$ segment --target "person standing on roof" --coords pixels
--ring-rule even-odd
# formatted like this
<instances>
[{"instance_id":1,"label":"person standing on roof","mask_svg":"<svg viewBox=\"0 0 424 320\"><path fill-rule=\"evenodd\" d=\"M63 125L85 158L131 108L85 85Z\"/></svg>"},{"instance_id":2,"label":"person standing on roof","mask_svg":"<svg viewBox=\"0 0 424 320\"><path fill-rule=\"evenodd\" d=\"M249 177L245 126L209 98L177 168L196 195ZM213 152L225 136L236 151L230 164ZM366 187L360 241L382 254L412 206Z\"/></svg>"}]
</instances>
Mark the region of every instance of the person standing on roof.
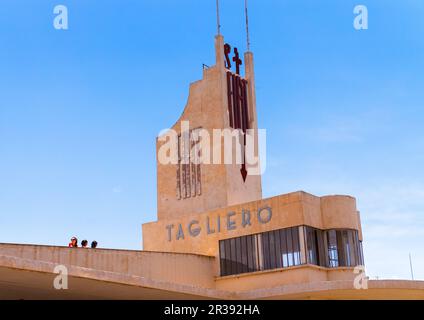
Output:
<instances>
[{"instance_id":1,"label":"person standing on roof","mask_svg":"<svg viewBox=\"0 0 424 320\"><path fill-rule=\"evenodd\" d=\"M78 239L76 237L72 237L71 240L71 241L68 245L69 248L77 248L78 246Z\"/></svg>"}]
</instances>

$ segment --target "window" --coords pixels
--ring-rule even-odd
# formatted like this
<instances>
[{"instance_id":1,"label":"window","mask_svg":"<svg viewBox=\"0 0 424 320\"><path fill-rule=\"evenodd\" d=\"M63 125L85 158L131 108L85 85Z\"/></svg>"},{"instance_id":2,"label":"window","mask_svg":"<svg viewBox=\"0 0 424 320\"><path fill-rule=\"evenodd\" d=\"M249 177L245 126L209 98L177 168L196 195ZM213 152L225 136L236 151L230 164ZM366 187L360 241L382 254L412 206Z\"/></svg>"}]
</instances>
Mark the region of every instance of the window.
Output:
<instances>
[{"instance_id":1,"label":"window","mask_svg":"<svg viewBox=\"0 0 424 320\"><path fill-rule=\"evenodd\" d=\"M221 274L223 276L266 270L291 267L306 263L330 268L343 267L353 267L363 264L362 244L359 240L358 231L354 230L329 230L325 231L307 226L301 226L265 232L258 234L223 240L219 243Z\"/></svg>"},{"instance_id":2,"label":"window","mask_svg":"<svg viewBox=\"0 0 424 320\"><path fill-rule=\"evenodd\" d=\"M354 267L358 265L363 265L363 259L362 246L358 236L358 231L354 230L327 230L328 248L328 255L329 267Z\"/></svg>"},{"instance_id":3,"label":"window","mask_svg":"<svg viewBox=\"0 0 424 320\"><path fill-rule=\"evenodd\" d=\"M328 256L329 262L328 266L331 267L338 267L339 265L338 253L337 246L337 235L335 230L332 230L327 233L328 245Z\"/></svg>"},{"instance_id":4,"label":"window","mask_svg":"<svg viewBox=\"0 0 424 320\"><path fill-rule=\"evenodd\" d=\"M325 249L324 236L324 231L310 227L305 227L306 241L307 259L308 263L321 266L327 266L326 259Z\"/></svg>"},{"instance_id":5,"label":"window","mask_svg":"<svg viewBox=\"0 0 424 320\"><path fill-rule=\"evenodd\" d=\"M299 227L278 230L225 240L221 240L219 245L220 255L221 274L222 276L273 269L293 266L301 264L301 258L299 232Z\"/></svg>"},{"instance_id":6,"label":"window","mask_svg":"<svg viewBox=\"0 0 424 320\"><path fill-rule=\"evenodd\" d=\"M257 271L262 269L260 266L259 257L257 248L260 241L260 235L251 235L247 236L220 241L220 258L221 274L224 275L238 274Z\"/></svg>"}]
</instances>

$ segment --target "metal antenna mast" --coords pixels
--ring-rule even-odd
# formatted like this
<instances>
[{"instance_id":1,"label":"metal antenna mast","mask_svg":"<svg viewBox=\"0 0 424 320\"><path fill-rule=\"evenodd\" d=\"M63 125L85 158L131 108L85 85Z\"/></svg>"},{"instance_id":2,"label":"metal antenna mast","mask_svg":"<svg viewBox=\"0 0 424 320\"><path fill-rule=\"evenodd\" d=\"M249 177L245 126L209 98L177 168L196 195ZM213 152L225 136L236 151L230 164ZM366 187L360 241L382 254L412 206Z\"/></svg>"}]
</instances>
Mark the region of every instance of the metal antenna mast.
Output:
<instances>
[{"instance_id":1,"label":"metal antenna mast","mask_svg":"<svg viewBox=\"0 0 424 320\"><path fill-rule=\"evenodd\" d=\"M246 26L247 45L247 51L250 51L250 42L249 27L248 10L248 0L245 0L245 10Z\"/></svg>"},{"instance_id":2,"label":"metal antenna mast","mask_svg":"<svg viewBox=\"0 0 424 320\"><path fill-rule=\"evenodd\" d=\"M412 258L411 253L409 253L410 267L411 272L411 276L412 280L414 280L414 276L412 262Z\"/></svg>"},{"instance_id":3,"label":"metal antenna mast","mask_svg":"<svg viewBox=\"0 0 424 320\"><path fill-rule=\"evenodd\" d=\"M219 6L219 0L216 0L216 8L217 24L217 32L219 36L221 33L220 17Z\"/></svg>"}]
</instances>

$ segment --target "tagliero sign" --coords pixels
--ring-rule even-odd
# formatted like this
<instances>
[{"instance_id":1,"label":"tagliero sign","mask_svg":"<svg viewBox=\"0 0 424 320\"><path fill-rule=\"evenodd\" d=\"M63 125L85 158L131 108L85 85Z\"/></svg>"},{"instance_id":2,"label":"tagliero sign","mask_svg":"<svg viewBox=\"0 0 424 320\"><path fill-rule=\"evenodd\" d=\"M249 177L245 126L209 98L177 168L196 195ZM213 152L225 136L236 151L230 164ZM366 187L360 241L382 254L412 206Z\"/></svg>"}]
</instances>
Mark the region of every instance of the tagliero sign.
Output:
<instances>
[{"instance_id":1,"label":"tagliero sign","mask_svg":"<svg viewBox=\"0 0 424 320\"><path fill-rule=\"evenodd\" d=\"M198 220L192 220L185 226L180 223L176 225L170 224L166 226L167 232L167 238L169 242L176 240L178 241L186 239L187 237L195 238L204 233L208 235L219 233L223 231L230 231L235 230L238 228L245 228L252 225L253 223L266 224L270 222L272 218L272 211L271 207L264 207L253 213L249 210L242 210L241 217L241 223L237 224L235 220L236 212L228 212L226 216L222 217L219 215L214 219L212 219L207 215L205 221L202 225Z\"/></svg>"}]
</instances>

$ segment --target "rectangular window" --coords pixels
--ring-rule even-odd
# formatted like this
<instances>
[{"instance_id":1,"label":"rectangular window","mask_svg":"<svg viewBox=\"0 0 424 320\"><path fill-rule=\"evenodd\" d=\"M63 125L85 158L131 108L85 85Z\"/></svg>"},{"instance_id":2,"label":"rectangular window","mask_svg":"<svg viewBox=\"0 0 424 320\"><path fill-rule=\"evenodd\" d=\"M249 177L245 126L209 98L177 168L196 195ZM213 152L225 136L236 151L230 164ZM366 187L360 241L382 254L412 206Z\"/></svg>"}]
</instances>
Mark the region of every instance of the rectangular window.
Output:
<instances>
[{"instance_id":1,"label":"rectangular window","mask_svg":"<svg viewBox=\"0 0 424 320\"><path fill-rule=\"evenodd\" d=\"M226 256L225 245L225 241L220 241L219 245L220 263L221 274L224 275L226 275L227 270L226 263L227 259Z\"/></svg>"},{"instance_id":2,"label":"rectangular window","mask_svg":"<svg viewBox=\"0 0 424 320\"><path fill-rule=\"evenodd\" d=\"M280 232L281 231L277 230L273 232L274 234L275 244L276 250L275 254L276 262L276 268L281 268L283 267L282 260L282 254L281 241Z\"/></svg>"},{"instance_id":3,"label":"rectangular window","mask_svg":"<svg viewBox=\"0 0 424 320\"><path fill-rule=\"evenodd\" d=\"M363 265L362 251L361 246L358 240L358 231L354 230L330 230L326 232L327 234L329 267L354 267L358 265Z\"/></svg>"},{"instance_id":4,"label":"rectangular window","mask_svg":"<svg viewBox=\"0 0 424 320\"><path fill-rule=\"evenodd\" d=\"M270 264L269 269L273 269L277 268L277 264L276 259L277 261L276 254L275 245L274 232L268 232L269 242L269 248Z\"/></svg>"},{"instance_id":5,"label":"rectangular window","mask_svg":"<svg viewBox=\"0 0 424 320\"><path fill-rule=\"evenodd\" d=\"M308 263L318 265L318 261L317 257L318 253L317 247L316 230L310 227L306 227L306 231L307 251Z\"/></svg>"},{"instance_id":6,"label":"rectangular window","mask_svg":"<svg viewBox=\"0 0 424 320\"><path fill-rule=\"evenodd\" d=\"M267 232L262 234L262 241L263 263L264 269L267 270L271 268L270 259L269 237L269 235Z\"/></svg>"},{"instance_id":7,"label":"rectangular window","mask_svg":"<svg viewBox=\"0 0 424 320\"><path fill-rule=\"evenodd\" d=\"M332 230L328 232L328 237L327 235L328 241L328 252L329 266L332 267L338 267L339 265L338 253L337 246L337 235L335 230Z\"/></svg>"},{"instance_id":8,"label":"rectangular window","mask_svg":"<svg viewBox=\"0 0 424 320\"><path fill-rule=\"evenodd\" d=\"M287 251L288 257L288 265L289 267L294 265L294 259L293 248L292 233L292 229L290 228L286 230L286 235L287 247L288 253Z\"/></svg>"},{"instance_id":9,"label":"rectangular window","mask_svg":"<svg viewBox=\"0 0 424 320\"><path fill-rule=\"evenodd\" d=\"M225 250L225 267L226 273L227 275L232 274L232 270L231 255L231 249L230 242L228 239L227 241L223 241L225 245L224 244Z\"/></svg>"},{"instance_id":10,"label":"rectangular window","mask_svg":"<svg viewBox=\"0 0 424 320\"><path fill-rule=\"evenodd\" d=\"M343 239L342 230L336 230L337 247L338 261L338 266L346 266L346 259L345 252L343 244Z\"/></svg>"},{"instance_id":11,"label":"rectangular window","mask_svg":"<svg viewBox=\"0 0 424 320\"><path fill-rule=\"evenodd\" d=\"M240 237L241 243L241 248L242 256L241 254L242 262L242 273L244 273L248 272L248 263L249 253L247 249L247 238L249 237L242 237L241 239Z\"/></svg>"},{"instance_id":12,"label":"rectangular window","mask_svg":"<svg viewBox=\"0 0 424 320\"><path fill-rule=\"evenodd\" d=\"M291 228L292 230L292 235L293 253L293 257L294 261L293 265L300 265L301 263L300 241L299 236L299 228L297 227Z\"/></svg>"},{"instance_id":13,"label":"rectangular window","mask_svg":"<svg viewBox=\"0 0 424 320\"><path fill-rule=\"evenodd\" d=\"M310 227L305 227L306 239L306 246L308 263L321 266L326 266L324 239L324 235L322 230L317 229Z\"/></svg>"},{"instance_id":14,"label":"rectangular window","mask_svg":"<svg viewBox=\"0 0 424 320\"><path fill-rule=\"evenodd\" d=\"M283 230L280 230L280 234L281 250L280 256L282 257L282 263L283 267L289 267L288 249L287 246L287 232L284 228Z\"/></svg>"},{"instance_id":15,"label":"rectangular window","mask_svg":"<svg viewBox=\"0 0 424 320\"><path fill-rule=\"evenodd\" d=\"M236 249L237 251L236 244L236 239L230 239L231 257L231 267L230 274L237 274L237 264Z\"/></svg>"},{"instance_id":16,"label":"rectangular window","mask_svg":"<svg viewBox=\"0 0 424 320\"><path fill-rule=\"evenodd\" d=\"M317 229L316 230L316 236L318 247L318 253L317 257L318 261L318 265L321 266L326 267L327 265L327 258L326 260L327 254L326 241L325 232L321 230Z\"/></svg>"},{"instance_id":17,"label":"rectangular window","mask_svg":"<svg viewBox=\"0 0 424 320\"><path fill-rule=\"evenodd\" d=\"M351 267L363 264L363 260L362 245L358 237L358 232L355 230L331 230L325 231L306 226L304 227L295 227L283 229L219 241L219 247L221 274L222 276L239 274L251 272L296 266L302 264L301 254L306 253L306 263L333 268L346 266ZM299 228L302 228L303 232L299 232ZM305 235L300 239L301 234Z\"/></svg>"},{"instance_id":18,"label":"rectangular window","mask_svg":"<svg viewBox=\"0 0 424 320\"><path fill-rule=\"evenodd\" d=\"M236 238L236 254L237 258L236 265L236 269L238 274L243 273L242 255L246 253L243 253L241 243L242 238L238 237L240 238Z\"/></svg>"}]
</instances>

